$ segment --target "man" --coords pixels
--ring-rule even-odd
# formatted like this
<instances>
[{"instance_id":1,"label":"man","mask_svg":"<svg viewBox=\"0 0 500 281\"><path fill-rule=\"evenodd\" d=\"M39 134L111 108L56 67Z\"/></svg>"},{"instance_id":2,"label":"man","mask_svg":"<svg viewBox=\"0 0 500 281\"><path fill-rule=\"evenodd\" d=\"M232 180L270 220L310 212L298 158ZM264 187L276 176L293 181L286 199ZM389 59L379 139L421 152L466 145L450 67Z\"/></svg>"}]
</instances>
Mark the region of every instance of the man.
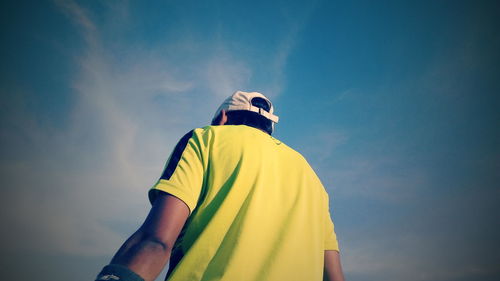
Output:
<instances>
[{"instance_id":1,"label":"man","mask_svg":"<svg viewBox=\"0 0 500 281\"><path fill-rule=\"evenodd\" d=\"M224 101L216 113L210 126L193 130L184 136L176 146L159 181L149 192L152 208L144 223L121 247L111 261L98 276L97 280L154 280L170 259L170 264L167 281L221 280L239 281L244 280L300 281L323 280L343 281L336 236L329 212L328 196L316 174L301 155L271 135L278 120L271 101L260 93L238 91Z\"/></svg>"}]
</instances>

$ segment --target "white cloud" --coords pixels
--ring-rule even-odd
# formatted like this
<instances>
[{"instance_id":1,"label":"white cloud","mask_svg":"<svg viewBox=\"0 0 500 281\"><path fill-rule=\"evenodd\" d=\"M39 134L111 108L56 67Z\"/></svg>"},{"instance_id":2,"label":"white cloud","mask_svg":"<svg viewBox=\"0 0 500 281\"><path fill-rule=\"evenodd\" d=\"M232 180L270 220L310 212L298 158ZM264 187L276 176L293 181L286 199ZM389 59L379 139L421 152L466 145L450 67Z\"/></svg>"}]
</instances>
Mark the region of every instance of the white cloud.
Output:
<instances>
[{"instance_id":1,"label":"white cloud","mask_svg":"<svg viewBox=\"0 0 500 281\"><path fill-rule=\"evenodd\" d=\"M317 1L310 1L299 9L294 10L288 9L285 5L281 8L287 22L287 29L279 43L269 66L270 68L270 75L272 78L269 84L263 86L265 92L271 99L279 95L286 90L286 74L285 72L289 58L300 39L300 36L304 28L306 27L309 20L315 10L317 5Z\"/></svg>"},{"instance_id":2,"label":"white cloud","mask_svg":"<svg viewBox=\"0 0 500 281\"><path fill-rule=\"evenodd\" d=\"M221 50L216 53L208 62L204 68L204 78L210 92L215 95L218 99L222 100L237 90L241 90L245 91L249 85L248 83L252 74L250 67L245 62L236 60L226 51Z\"/></svg>"},{"instance_id":3,"label":"white cloud","mask_svg":"<svg viewBox=\"0 0 500 281\"><path fill-rule=\"evenodd\" d=\"M7 188L2 199L2 219L13 226L2 231L4 240L2 247L13 251L23 249L52 254L99 256L112 255L117 248L146 215L148 208L146 192L158 177L170 151L178 139L195 124L206 125L219 102L235 90L248 88L252 73L251 61L221 48L214 53L209 53L188 65L180 65L177 58L183 49L190 50L206 47L194 44L188 48L166 45L151 47L129 46L127 41L116 40L111 44L102 37L120 26L117 21L127 22L128 11L119 8L119 17L109 21L110 26L105 27L93 20L93 13L74 1L56 0L56 5L77 27L85 41L81 55L75 60L77 69L72 79L72 105L61 127L42 123L23 105L28 102L30 92L20 97L16 106L4 114L8 115L9 126L17 129L2 131L3 142L14 148L12 159L0 162L2 169L2 182ZM283 87L284 68L297 36L298 28L292 28L274 59L273 71L276 75L271 92L276 96ZM117 56L120 52L134 55ZM29 239L35 233L37 240ZM110 10L118 9L111 4ZM183 44L193 44L189 40Z\"/></svg>"},{"instance_id":4,"label":"white cloud","mask_svg":"<svg viewBox=\"0 0 500 281\"><path fill-rule=\"evenodd\" d=\"M328 128L318 129L317 133L305 136L300 141L306 144L315 144L313 145L304 145L304 148L302 149L303 153L308 155L308 157L318 165L323 165L327 164L327 160L332 157L336 150L343 144L349 141L349 137L346 133L341 131Z\"/></svg>"},{"instance_id":5,"label":"white cloud","mask_svg":"<svg viewBox=\"0 0 500 281\"><path fill-rule=\"evenodd\" d=\"M353 155L352 159L346 159L335 167L332 172L326 175L326 180L334 186L337 192L343 196L369 198L373 200L382 200L382 201L400 204L404 202L413 200L418 193L423 187L428 186L430 180L425 170L420 167L407 166L404 160L395 155L375 156L366 155L357 157Z\"/></svg>"},{"instance_id":6,"label":"white cloud","mask_svg":"<svg viewBox=\"0 0 500 281\"><path fill-rule=\"evenodd\" d=\"M98 45L97 38L96 39L97 28L94 23L89 16L89 12L73 0L53 0L60 10L64 13L76 24L80 26L84 36L87 43L94 46L94 47Z\"/></svg>"},{"instance_id":7,"label":"white cloud","mask_svg":"<svg viewBox=\"0 0 500 281\"><path fill-rule=\"evenodd\" d=\"M121 10L118 18L110 21L113 26L104 28L93 20L93 14L74 1L56 0L56 5L79 29L86 43L80 56L76 59L77 71L73 78L74 101L63 126L41 125L23 105L29 97L20 98L17 107L10 112L10 124L19 128L2 133L12 146L27 147L7 163L2 162L3 183L11 187L5 192L3 209L10 210L1 216L14 226L4 232L4 236L15 241L15 237L27 237L33 233L37 234L37 241L25 243L25 248L50 253L61 253L69 255L111 255L129 234L112 227L113 224L126 225L128 230L139 223L146 214L148 207L146 191L159 175L170 150L178 139L195 123L207 124L212 112L220 101L235 90L247 88L252 74L252 66L248 60L221 48L188 65L180 65L170 53L180 56L183 47L165 45L146 48L128 46L127 42L114 41L111 46L103 37L106 29L120 27L116 21L127 23L127 11ZM293 31L282 47L282 51L276 58L276 73L280 78L297 32ZM195 44L183 49L190 50L206 47ZM19 250L19 243L14 242L8 247ZM117 51L134 55L116 56Z\"/></svg>"},{"instance_id":8,"label":"white cloud","mask_svg":"<svg viewBox=\"0 0 500 281\"><path fill-rule=\"evenodd\" d=\"M5 230L3 237L9 237L7 248L19 249L24 248L54 254L60 253L77 256L86 255L111 255L129 234L110 227L109 222L139 226L139 222L146 214L148 205L146 192L159 175L170 150L183 133L188 130L189 116L185 114L191 106L193 97L187 94L196 84L185 78L179 72L160 51L134 50L134 56L117 59L100 38L100 29L90 18L88 12L73 1L57 1L58 7L78 25L87 43L81 56L77 61L78 70L73 79L74 103L62 128L39 123L34 115L22 106L28 99L21 97L17 107L10 112L9 126L19 128L2 132L9 144L20 150L9 163L2 162L3 184L10 187L5 192L4 202L2 218L11 223L12 227ZM117 43L118 48L127 49L126 45ZM36 232L36 240L28 238Z\"/></svg>"}]
</instances>

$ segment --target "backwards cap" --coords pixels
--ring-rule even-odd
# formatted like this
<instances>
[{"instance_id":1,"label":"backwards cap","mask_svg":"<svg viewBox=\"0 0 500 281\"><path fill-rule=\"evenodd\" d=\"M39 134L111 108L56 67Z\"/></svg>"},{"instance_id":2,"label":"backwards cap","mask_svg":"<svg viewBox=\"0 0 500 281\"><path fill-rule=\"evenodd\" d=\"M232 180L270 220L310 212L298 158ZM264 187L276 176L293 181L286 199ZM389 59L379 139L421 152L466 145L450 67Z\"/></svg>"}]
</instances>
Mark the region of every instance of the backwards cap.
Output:
<instances>
[{"instance_id":1,"label":"backwards cap","mask_svg":"<svg viewBox=\"0 0 500 281\"><path fill-rule=\"evenodd\" d=\"M237 91L223 102L214 115L213 120L215 120L222 110L230 111L239 110L245 110L254 112L259 114L272 121L274 128L274 123L278 123L279 117L273 114L274 109L272 104L270 100L262 94L257 92L249 92ZM252 105L252 99L257 97L264 99L268 104L270 109L269 112L264 109Z\"/></svg>"}]
</instances>

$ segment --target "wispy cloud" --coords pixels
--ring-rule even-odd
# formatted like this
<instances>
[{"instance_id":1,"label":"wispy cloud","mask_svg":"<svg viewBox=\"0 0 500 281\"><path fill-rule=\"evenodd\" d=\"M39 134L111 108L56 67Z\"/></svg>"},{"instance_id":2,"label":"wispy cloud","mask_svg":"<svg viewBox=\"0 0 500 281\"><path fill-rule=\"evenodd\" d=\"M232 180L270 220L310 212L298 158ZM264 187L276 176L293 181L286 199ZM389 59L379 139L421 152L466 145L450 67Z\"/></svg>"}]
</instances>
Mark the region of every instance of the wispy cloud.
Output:
<instances>
[{"instance_id":1,"label":"wispy cloud","mask_svg":"<svg viewBox=\"0 0 500 281\"><path fill-rule=\"evenodd\" d=\"M498 117L495 70L499 61L499 43L494 10L490 4L450 4L454 16L446 16L446 5L425 5L425 9L414 9L406 4L390 5L376 13L369 13L370 9L340 3L283 1L264 4L267 14L256 4L210 4L201 11L197 7L166 1L152 8L137 1L99 1L53 0L54 6L34 11L37 37L53 42L39 48L28 31L32 21L25 21L28 10L18 11L8 29L15 41L5 44L11 53L30 53L10 60L3 69L8 74L0 86L0 184L2 188L0 203L2 264L2 273L8 271L20 281L17 263L28 280L34 275L24 268L37 268L40 274L61 273L60 264L64 261L67 276L87 280L92 277L74 277L73 269L92 272L106 262L126 237L139 225L149 208L146 192L158 177L170 151L180 136L194 127L207 125L220 101L235 90L258 90L274 98L289 93L287 73L302 66L289 64L296 57L303 62L319 44L334 51L324 53L322 64L339 63L335 67L319 68L312 74L327 87L331 82L347 89L334 97L328 92L319 93L321 102L315 109L322 118L312 120L316 127L309 135L295 130L283 139L296 136L302 149L331 194L333 213L346 272L354 280L477 280L497 280L499 255L498 232L498 155L496 130ZM57 63L43 69L64 86L53 89L71 89L67 93L57 92L55 96L67 98L63 102L53 97L46 99L36 78L44 79L44 73L22 70L52 57L46 54L62 53L62 67ZM241 13L225 18L231 11L255 8L262 20L256 25L235 24ZM301 44L305 34L310 35L324 34L324 40ZM408 15L413 19L425 19L427 26L403 20ZM410 23L404 29L394 28L394 23ZM66 267L68 259L74 259L75 268ZM375 24L367 36L364 27ZM87 269L81 266L81 257L87 260ZM262 22L269 23L269 29L262 29Z\"/></svg>"},{"instance_id":2,"label":"wispy cloud","mask_svg":"<svg viewBox=\"0 0 500 281\"><path fill-rule=\"evenodd\" d=\"M12 241L37 232L38 241L25 243L24 248L53 254L58 253L70 255L110 256L128 234L121 225L132 231L147 212L148 206L146 191L157 178L170 151L180 136L194 126L206 125L219 102L235 90L249 88L253 72L251 60L222 47L224 42L214 42L214 48L207 48L186 40L187 48L166 44L150 47L142 46L137 43L130 45L128 39L117 36L111 43L106 37L110 32L120 34L121 22L126 25L129 12L122 6L107 5L109 14L118 9L118 16L108 21L96 21L94 12L71 0L55 0L55 5L75 27L84 40L80 55L75 58L75 71L70 82L72 103L63 126L42 125L24 105L32 92L24 96L12 94L18 97L17 105L8 114L9 126L19 129L2 131L3 142L8 146L27 147L24 151L17 151L9 163L2 161L3 184L10 187L5 192L4 208L3 217L13 225L3 237L9 237L7 248L20 249L21 245ZM272 71L276 77L270 84L274 95L279 94L284 84L284 69L300 29L296 25L283 40L275 57ZM186 64L179 64L179 56L206 49L214 50ZM134 54L125 56L119 54Z\"/></svg>"},{"instance_id":3,"label":"wispy cloud","mask_svg":"<svg viewBox=\"0 0 500 281\"><path fill-rule=\"evenodd\" d=\"M214 96L221 100L222 100L237 90L247 90L252 73L251 67L244 61L235 59L229 51L220 48L215 53L208 61L205 66L202 74L207 87Z\"/></svg>"},{"instance_id":4,"label":"wispy cloud","mask_svg":"<svg viewBox=\"0 0 500 281\"><path fill-rule=\"evenodd\" d=\"M425 169L418 167L408 166L402 156L397 155L373 156L375 155L353 156L349 159L343 159L343 161L335 161L335 168L324 164L320 169L333 172L325 173L325 181L335 187L336 192L346 197L369 198L372 200L380 200L387 203L395 203L400 204L414 199L422 189L423 187L428 186L430 179Z\"/></svg>"},{"instance_id":5,"label":"wispy cloud","mask_svg":"<svg viewBox=\"0 0 500 281\"><path fill-rule=\"evenodd\" d=\"M76 24L80 26L86 41L86 43L95 47L98 45L96 34L97 32L97 28L93 21L90 19L89 12L85 9L81 7L78 3L73 0L52 0L58 6L60 10L68 16Z\"/></svg>"},{"instance_id":6,"label":"wispy cloud","mask_svg":"<svg viewBox=\"0 0 500 281\"><path fill-rule=\"evenodd\" d=\"M285 73L290 56L301 39L301 34L306 27L310 18L316 10L319 1L310 1L299 9L294 10L287 8L287 4L282 6L282 13L287 22L288 27L277 47L273 58L270 65L270 74L273 78L269 84L264 86L265 92L269 94L270 97L274 97L282 93L286 88L287 81L286 80L286 73Z\"/></svg>"},{"instance_id":7,"label":"wispy cloud","mask_svg":"<svg viewBox=\"0 0 500 281\"><path fill-rule=\"evenodd\" d=\"M186 113L190 107L192 97L185 94L193 88L193 82L179 76L178 70L163 56L156 51L134 50L134 57L117 58L101 38L100 28L92 19L88 11L73 1L56 1L57 7L67 15L71 22L75 23L85 40L82 55L78 58L72 84L74 101L63 128L41 125L23 105L28 99L20 97L17 108L12 110L13 116L9 116L10 127L15 126L18 130L7 130L2 132L11 146L25 144L25 151L20 151L10 163L2 163L3 185L9 187L6 193L10 199L5 202L3 216L13 225L3 237L9 237L10 247L73 255L111 255L128 233L111 228L109 221L132 225L137 224L147 210L146 191L158 176L169 151L191 122ZM126 42L116 42L121 51L127 50ZM24 236L36 233L38 238L34 241ZM16 243L23 236L28 243Z\"/></svg>"},{"instance_id":8,"label":"wispy cloud","mask_svg":"<svg viewBox=\"0 0 500 281\"><path fill-rule=\"evenodd\" d=\"M310 159L315 162L318 166L328 164L326 161L331 158L336 151L343 144L349 141L349 136L344 132L338 130L329 129L318 130L317 134L305 136L301 141L306 144L315 144L314 146L308 145L304 145L304 147L301 151L305 154L307 154Z\"/></svg>"}]
</instances>

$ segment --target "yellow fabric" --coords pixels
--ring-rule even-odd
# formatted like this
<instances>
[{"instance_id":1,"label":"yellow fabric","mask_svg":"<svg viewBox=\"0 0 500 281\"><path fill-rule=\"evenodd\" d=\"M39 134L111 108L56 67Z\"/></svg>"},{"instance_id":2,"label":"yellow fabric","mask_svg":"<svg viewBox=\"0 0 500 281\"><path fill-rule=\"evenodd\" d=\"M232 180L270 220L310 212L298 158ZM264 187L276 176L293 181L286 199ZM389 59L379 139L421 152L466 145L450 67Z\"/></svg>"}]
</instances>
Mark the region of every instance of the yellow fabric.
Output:
<instances>
[{"instance_id":1,"label":"yellow fabric","mask_svg":"<svg viewBox=\"0 0 500 281\"><path fill-rule=\"evenodd\" d=\"M301 155L278 140L257 129L243 125L236 126L224 125L195 129L170 180L162 179L149 191L152 202L157 191L164 191L177 197L187 204L191 213L182 235L177 241L174 255L184 256L169 277L168 281L223 280L235 281L292 280L322 280L324 250L338 250L338 245L328 207L328 196L322 184L312 169Z\"/></svg>"}]
</instances>

